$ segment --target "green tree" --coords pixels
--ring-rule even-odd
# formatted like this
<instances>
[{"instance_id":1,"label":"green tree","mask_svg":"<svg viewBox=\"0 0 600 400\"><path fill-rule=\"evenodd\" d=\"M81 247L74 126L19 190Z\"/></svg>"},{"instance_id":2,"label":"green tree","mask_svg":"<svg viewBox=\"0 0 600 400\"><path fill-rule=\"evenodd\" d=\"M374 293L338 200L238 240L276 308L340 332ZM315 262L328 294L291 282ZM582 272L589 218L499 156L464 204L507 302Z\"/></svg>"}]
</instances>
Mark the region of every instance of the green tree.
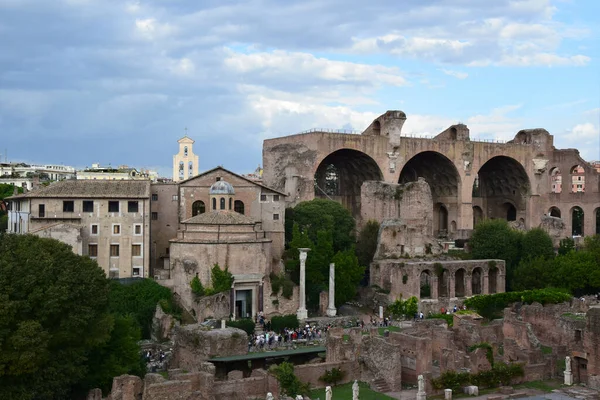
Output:
<instances>
[{"instance_id":1,"label":"green tree","mask_svg":"<svg viewBox=\"0 0 600 400\"><path fill-rule=\"evenodd\" d=\"M10 400L46 399L69 398L72 386L81 382L88 372L87 356L109 339L112 325L110 316L107 311L109 287L104 273L93 260L74 254L69 246L55 240L26 235L5 235L0 235L0 384L3 399Z\"/></svg>"},{"instance_id":2,"label":"green tree","mask_svg":"<svg viewBox=\"0 0 600 400\"><path fill-rule=\"evenodd\" d=\"M85 394L89 388L98 387L102 389L104 395L108 395L112 385L113 377L125 374L135 375L143 377L145 370L145 364L142 360L138 343L141 338L141 331L136 319L133 315L113 315L111 321L112 330L109 340L101 346L92 351L88 358L89 371L86 378L77 386L81 388L80 393Z\"/></svg>"},{"instance_id":3,"label":"green tree","mask_svg":"<svg viewBox=\"0 0 600 400\"><path fill-rule=\"evenodd\" d=\"M586 236L584 240L584 250L592 254L595 258L598 265L600 265L600 235L597 234L592 236Z\"/></svg>"},{"instance_id":4,"label":"green tree","mask_svg":"<svg viewBox=\"0 0 600 400\"><path fill-rule=\"evenodd\" d=\"M173 295L171 290L150 279L137 279L133 283L125 284L111 279L110 284L109 309L113 314L124 315L131 314L138 324L141 330L142 339L150 339L151 331L152 320L158 303L162 301L166 302L170 309L174 309L173 302Z\"/></svg>"},{"instance_id":5,"label":"green tree","mask_svg":"<svg viewBox=\"0 0 600 400\"><path fill-rule=\"evenodd\" d=\"M191 280L190 284L192 292L193 293L198 296L204 296L205 294L205 290L198 276L196 276Z\"/></svg>"},{"instance_id":6,"label":"green tree","mask_svg":"<svg viewBox=\"0 0 600 400\"><path fill-rule=\"evenodd\" d=\"M378 222L370 219L364 226L359 233L356 246L356 253L359 264L365 268L365 273L368 275L370 265L377 249L377 243L379 230L380 226ZM368 284L368 276L367 275L364 284Z\"/></svg>"},{"instance_id":7,"label":"green tree","mask_svg":"<svg viewBox=\"0 0 600 400\"><path fill-rule=\"evenodd\" d=\"M9 184L1 183L0 186L0 200L2 200L13 195L15 186L13 184ZM17 187L18 194L19 193L23 193L23 188L19 187Z\"/></svg>"},{"instance_id":8,"label":"green tree","mask_svg":"<svg viewBox=\"0 0 600 400\"><path fill-rule=\"evenodd\" d=\"M506 280L509 286L512 282L513 269L518 265L521 255L521 241L522 233L511 228L505 220L494 219L496 220L485 220L477 225L469 242L471 249L471 254L474 259L501 259L506 261Z\"/></svg>"},{"instance_id":9,"label":"green tree","mask_svg":"<svg viewBox=\"0 0 600 400\"><path fill-rule=\"evenodd\" d=\"M322 199L316 199L299 203L293 210L293 212L286 212L286 219L289 218L286 222L286 236L288 243L293 239L293 235L289 233L290 227L297 223L301 231L305 232L313 243L317 242L318 231L326 231L331 232L332 236L334 252L346 250L353 246L355 242L354 232L356 223L350 212L339 203L334 201Z\"/></svg>"},{"instance_id":10,"label":"green tree","mask_svg":"<svg viewBox=\"0 0 600 400\"><path fill-rule=\"evenodd\" d=\"M531 257L521 260L514 272L512 288L517 291L538 289L542 289L552 285L552 275L554 267L554 260L541 256L536 257Z\"/></svg>"},{"instance_id":11,"label":"green tree","mask_svg":"<svg viewBox=\"0 0 600 400\"><path fill-rule=\"evenodd\" d=\"M553 286L567 289L576 296L593 293L597 293L600 288L600 267L596 261L593 253L586 251L572 251L565 255L559 256L554 259L554 267L552 271L552 282Z\"/></svg>"},{"instance_id":12,"label":"green tree","mask_svg":"<svg viewBox=\"0 0 600 400\"><path fill-rule=\"evenodd\" d=\"M333 257L332 263L333 261L335 264L335 300L336 306L340 306L346 302L352 300L356 296L357 288L364 274L365 267L359 265L358 260L353 249L352 248L348 250L339 252Z\"/></svg>"},{"instance_id":13,"label":"green tree","mask_svg":"<svg viewBox=\"0 0 600 400\"><path fill-rule=\"evenodd\" d=\"M294 373L294 364L287 362L283 362L278 365L273 365L269 368L269 372L275 376L279 384L281 394L283 394L294 397L298 395L307 395L310 389L308 384L302 383Z\"/></svg>"},{"instance_id":14,"label":"green tree","mask_svg":"<svg viewBox=\"0 0 600 400\"><path fill-rule=\"evenodd\" d=\"M554 250L552 240L546 231L540 228L533 228L522 235L521 245L522 251L521 259L542 257L543 258L550 259L554 257Z\"/></svg>"},{"instance_id":15,"label":"green tree","mask_svg":"<svg viewBox=\"0 0 600 400\"><path fill-rule=\"evenodd\" d=\"M561 240L560 239L558 253L560 255L565 255L575 249L575 243L573 239L569 237L567 237Z\"/></svg>"}]
</instances>

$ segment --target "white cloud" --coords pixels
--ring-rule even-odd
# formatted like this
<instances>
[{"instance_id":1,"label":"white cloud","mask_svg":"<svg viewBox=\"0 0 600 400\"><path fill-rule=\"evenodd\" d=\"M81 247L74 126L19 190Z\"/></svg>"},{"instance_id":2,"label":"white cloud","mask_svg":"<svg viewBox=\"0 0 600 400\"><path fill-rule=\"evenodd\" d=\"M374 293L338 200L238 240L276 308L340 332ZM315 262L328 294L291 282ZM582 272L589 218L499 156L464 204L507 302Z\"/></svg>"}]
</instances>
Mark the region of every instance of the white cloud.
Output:
<instances>
[{"instance_id":1,"label":"white cloud","mask_svg":"<svg viewBox=\"0 0 600 400\"><path fill-rule=\"evenodd\" d=\"M456 78L462 80L467 78L468 77L468 73L458 71L443 69L440 70L445 74Z\"/></svg>"},{"instance_id":2,"label":"white cloud","mask_svg":"<svg viewBox=\"0 0 600 400\"><path fill-rule=\"evenodd\" d=\"M277 50L269 53L258 53L244 54L231 51L229 56L223 61L227 67L237 72L246 74L253 73L259 73L269 77L281 78L290 77L307 77L311 80L317 77L329 82L348 83L357 83L367 86L378 86L382 84L397 86L404 86L407 82L398 68L331 60L307 53L291 52Z\"/></svg>"}]
</instances>

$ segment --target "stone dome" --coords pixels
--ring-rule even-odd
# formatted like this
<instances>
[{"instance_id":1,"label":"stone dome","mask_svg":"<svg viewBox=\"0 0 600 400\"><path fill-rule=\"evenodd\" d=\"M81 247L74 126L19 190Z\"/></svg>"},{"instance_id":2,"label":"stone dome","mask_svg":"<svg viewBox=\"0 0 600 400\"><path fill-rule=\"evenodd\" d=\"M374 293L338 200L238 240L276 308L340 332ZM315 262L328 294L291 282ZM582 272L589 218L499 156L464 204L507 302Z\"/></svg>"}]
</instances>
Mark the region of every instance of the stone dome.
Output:
<instances>
[{"instance_id":1,"label":"stone dome","mask_svg":"<svg viewBox=\"0 0 600 400\"><path fill-rule=\"evenodd\" d=\"M211 186L209 191L209 195L234 195L235 193L233 186L229 183L225 181L221 180L216 182Z\"/></svg>"}]
</instances>

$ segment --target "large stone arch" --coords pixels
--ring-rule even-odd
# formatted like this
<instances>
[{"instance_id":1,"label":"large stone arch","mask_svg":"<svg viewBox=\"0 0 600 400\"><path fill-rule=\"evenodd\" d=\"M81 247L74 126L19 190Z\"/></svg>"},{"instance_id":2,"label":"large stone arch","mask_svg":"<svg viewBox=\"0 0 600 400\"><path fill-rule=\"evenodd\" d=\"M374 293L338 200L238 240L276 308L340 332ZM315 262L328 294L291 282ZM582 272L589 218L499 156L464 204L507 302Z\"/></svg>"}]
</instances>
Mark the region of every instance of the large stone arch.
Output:
<instances>
[{"instance_id":1,"label":"large stone arch","mask_svg":"<svg viewBox=\"0 0 600 400\"><path fill-rule=\"evenodd\" d=\"M455 286L454 290L455 294L455 297L464 297L466 294L466 272L464 268L460 268L456 270L455 275Z\"/></svg>"},{"instance_id":2,"label":"large stone arch","mask_svg":"<svg viewBox=\"0 0 600 400\"><path fill-rule=\"evenodd\" d=\"M548 215L552 217L561 218L561 212L560 208L556 207L557 206L553 206L549 208Z\"/></svg>"},{"instance_id":3,"label":"large stone arch","mask_svg":"<svg viewBox=\"0 0 600 400\"><path fill-rule=\"evenodd\" d=\"M458 219L459 201L461 189L461 177L454 163L444 155L438 152L432 151L425 151L417 154L408 160L404 165L400 173L398 183L402 184L417 181L419 177L424 178L429 185L432 193L434 221L434 234L441 236L447 236L448 233L449 221Z\"/></svg>"},{"instance_id":4,"label":"large stone arch","mask_svg":"<svg viewBox=\"0 0 600 400\"><path fill-rule=\"evenodd\" d=\"M349 149L339 149L326 156L319 164L314 175L314 192L316 198L325 198L337 201L351 211L355 218L360 216L360 206L361 186L364 181L370 180L374 180L378 181L383 180L383 175L376 161L367 154L357 150Z\"/></svg>"},{"instance_id":5,"label":"large stone arch","mask_svg":"<svg viewBox=\"0 0 600 400\"><path fill-rule=\"evenodd\" d=\"M585 236L585 214L583 208L579 206L575 206L570 209L571 227L571 232L572 236Z\"/></svg>"},{"instance_id":6,"label":"large stone arch","mask_svg":"<svg viewBox=\"0 0 600 400\"><path fill-rule=\"evenodd\" d=\"M481 207L484 218L494 218L510 220L518 220L523 218L526 222L528 197L530 190L530 181L527 172L520 162L511 157L505 156L495 156L485 162L479 170L473 188L473 205Z\"/></svg>"}]
</instances>

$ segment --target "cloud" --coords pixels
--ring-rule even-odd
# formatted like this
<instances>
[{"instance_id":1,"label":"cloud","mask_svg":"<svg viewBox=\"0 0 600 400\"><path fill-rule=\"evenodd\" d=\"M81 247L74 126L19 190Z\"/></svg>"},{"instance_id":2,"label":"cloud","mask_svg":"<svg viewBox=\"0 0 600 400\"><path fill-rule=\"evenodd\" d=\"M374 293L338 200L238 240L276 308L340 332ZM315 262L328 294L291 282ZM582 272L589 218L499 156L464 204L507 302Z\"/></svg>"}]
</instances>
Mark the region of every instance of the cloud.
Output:
<instances>
[{"instance_id":1,"label":"cloud","mask_svg":"<svg viewBox=\"0 0 600 400\"><path fill-rule=\"evenodd\" d=\"M445 74L462 80L467 78L468 77L468 73L458 71L443 69L440 70Z\"/></svg>"}]
</instances>

